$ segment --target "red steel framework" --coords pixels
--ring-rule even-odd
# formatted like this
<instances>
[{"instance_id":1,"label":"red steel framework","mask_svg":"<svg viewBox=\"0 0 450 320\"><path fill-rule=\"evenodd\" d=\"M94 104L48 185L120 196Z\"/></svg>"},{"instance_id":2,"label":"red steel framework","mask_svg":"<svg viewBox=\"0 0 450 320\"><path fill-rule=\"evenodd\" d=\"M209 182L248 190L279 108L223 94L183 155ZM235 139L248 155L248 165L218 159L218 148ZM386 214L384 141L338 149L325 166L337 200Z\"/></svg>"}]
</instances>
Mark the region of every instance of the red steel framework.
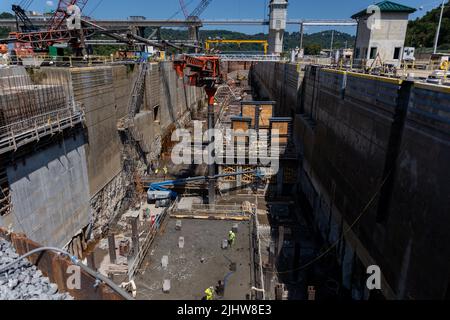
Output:
<instances>
[{"instance_id":1,"label":"red steel framework","mask_svg":"<svg viewBox=\"0 0 450 320\"><path fill-rule=\"evenodd\" d=\"M64 21L67 16L66 12L68 7L71 5L77 5L80 9L82 11L86 5L88 1L89 0L60 0L58 4L58 6L53 16L49 22L47 29L48 31L59 30L62 26Z\"/></svg>"}]
</instances>

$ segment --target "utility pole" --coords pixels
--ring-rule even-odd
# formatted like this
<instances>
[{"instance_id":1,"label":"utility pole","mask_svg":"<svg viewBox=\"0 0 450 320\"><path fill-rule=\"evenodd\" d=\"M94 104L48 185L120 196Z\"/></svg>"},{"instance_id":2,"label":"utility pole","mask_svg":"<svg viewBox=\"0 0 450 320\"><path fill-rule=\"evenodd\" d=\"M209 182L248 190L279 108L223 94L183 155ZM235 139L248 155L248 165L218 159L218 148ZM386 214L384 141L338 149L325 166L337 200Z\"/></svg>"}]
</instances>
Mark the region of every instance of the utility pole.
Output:
<instances>
[{"instance_id":1,"label":"utility pole","mask_svg":"<svg viewBox=\"0 0 450 320\"><path fill-rule=\"evenodd\" d=\"M438 43L440 34L440 32L442 21L445 5L445 0L443 0L441 8L441 11L438 26L437 30L436 35L434 46L434 50L433 53L436 54L437 52Z\"/></svg>"},{"instance_id":2,"label":"utility pole","mask_svg":"<svg viewBox=\"0 0 450 320\"><path fill-rule=\"evenodd\" d=\"M303 44L304 32L304 25L302 21L300 29L300 50L304 49L303 48Z\"/></svg>"},{"instance_id":3,"label":"utility pole","mask_svg":"<svg viewBox=\"0 0 450 320\"><path fill-rule=\"evenodd\" d=\"M332 30L331 40L330 51L330 57L332 57L332 54L334 42L334 30Z\"/></svg>"}]
</instances>

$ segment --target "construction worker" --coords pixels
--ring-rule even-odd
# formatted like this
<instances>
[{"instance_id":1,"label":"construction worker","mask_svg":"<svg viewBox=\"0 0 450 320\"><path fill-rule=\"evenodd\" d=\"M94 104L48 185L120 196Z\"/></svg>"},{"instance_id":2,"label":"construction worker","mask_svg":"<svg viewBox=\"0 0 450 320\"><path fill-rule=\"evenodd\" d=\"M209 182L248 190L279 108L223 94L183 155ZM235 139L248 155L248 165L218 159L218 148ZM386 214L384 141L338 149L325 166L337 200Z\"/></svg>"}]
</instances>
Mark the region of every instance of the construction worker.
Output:
<instances>
[{"instance_id":1,"label":"construction worker","mask_svg":"<svg viewBox=\"0 0 450 320\"><path fill-rule=\"evenodd\" d=\"M214 296L214 288L212 287L210 287L205 290L206 301L207 300L213 300Z\"/></svg>"},{"instance_id":2,"label":"construction worker","mask_svg":"<svg viewBox=\"0 0 450 320\"><path fill-rule=\"evenodd\" d=\"M231 230L229 231L228 242L230 247L233 246L233 245L235 241L236 236L234 232Z\"/></svg>"},{"instance_id":3,"label":"construction worker","mask_svg":"<svg viewBox=\"0 0 450 320\"><path fill-rule=\"evenodd\" d=\"M165 179L168 173L168 169L165 165L163 169L164 173L164 174Z\"/></svg>"}]
</instances>

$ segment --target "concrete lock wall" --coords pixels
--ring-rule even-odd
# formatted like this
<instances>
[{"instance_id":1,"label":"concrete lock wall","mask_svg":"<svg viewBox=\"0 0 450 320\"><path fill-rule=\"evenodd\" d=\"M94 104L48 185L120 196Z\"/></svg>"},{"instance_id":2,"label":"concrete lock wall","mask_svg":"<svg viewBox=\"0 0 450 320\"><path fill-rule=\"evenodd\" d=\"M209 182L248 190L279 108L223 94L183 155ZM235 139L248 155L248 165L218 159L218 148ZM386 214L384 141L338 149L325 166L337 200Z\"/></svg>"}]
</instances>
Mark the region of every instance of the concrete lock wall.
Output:
<instances>
[{"instance_id":1,"label":"concrete lock wall","mask_svg":"<svg viewBox=\"0 0 450 320\"><path fill-rule=\"evenodd\" d=\"M330 244L337 242L336 253L342 268L343 286L353 290L352 294L356 299L365 296L361 280L354 276L353 259L365 266L375 264L380 266L383 274L382 281L383 293L387 298L426 299L444 299L448 287L450 271L448 257L450 246L448 231L450 226L449 213L449 170L444 170L450 159L449 90L427 85L404 82L398 80L308 66L298 75L299 79L304 78L296 88L281 89L277 82L286 77L283 73L290 68L282 65L277 67L272 64L256 64L251 73L256 87L271 99L277 99L282 89L289 91L284 95L293 97L298 94L297 103L285 99L278 107L280 112L288 116L295 113L294 139L302 156L299 188L312 207L317 229ZM350 230L344 234L345 241L338 242L344 230Z\"/></svg>"},{"instance_id":2,"label":"concrete lock wall","mask_svg":"<svg viewBox=\"0 0 450 320\"><path fill-rule=\"evenodd\" d=\"M86 162L85 141L83 134L79 131L75 135L61 138L58 143L54 143L45 148L36 150L33 154L29 154L14 165L7 166L7 174L10 185L13 209L13 213L4 217L0 217L0 225L7 227L11 226L15 232L21 232L26 234L32 239L44 245L62 247L70 240L73 234L89 223L89 205L88 178Z\"/></svg>"}]
</instances>

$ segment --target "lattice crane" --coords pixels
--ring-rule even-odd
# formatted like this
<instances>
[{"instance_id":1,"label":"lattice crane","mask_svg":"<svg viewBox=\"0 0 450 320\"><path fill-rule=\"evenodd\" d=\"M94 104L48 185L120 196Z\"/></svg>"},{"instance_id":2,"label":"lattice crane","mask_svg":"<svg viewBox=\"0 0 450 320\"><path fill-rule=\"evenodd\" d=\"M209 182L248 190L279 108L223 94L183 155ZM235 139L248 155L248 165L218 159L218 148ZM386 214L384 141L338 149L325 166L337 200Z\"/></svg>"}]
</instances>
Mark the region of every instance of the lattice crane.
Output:
<instances>
[{"instance_id":1,"label":"lattice crane","mask_svg":"<svg viewBox=\"0 0 450 320\"><path fill-rule=\"evenodd\" d=\"M18 4L13 4L12 7L12 11L15 13L17 26L17 30L21 30L24 32L31 32L36 31L39 29L35 26L34 26L32 22L28 16L25 10L27 10L31 4L32 4L33 0L23 0ZM21 23L21 25L19 25L19 20Z\"/></svg>"},{"instance_id":2,"label":"lattice crane","mask_svg":"<svg viewBox=\"0 0 450 320\"><path fill-rule=\"evenodd\" d=\"M201 0L201 1L197 7L189 14L189 11L187 10L187 6L184 0L179 0L181 8L186 19L187 20L198 20L200 16L206 9L210 4L213 0Z\"/></svg>"},{"instance_id":3,"label":"lattice crane","mask_svg":"<svg viewBox=\"0 0 450 320\"><path fill-rule=\"evenodd\" d=\"M78 6L80 8L81 12L88 2L88 0L59 0L58 6L53 16L50 20L48 24L47 29L49 31L58 30L62 28L64 21L67 17L67 10L69 6L74 5Z\"/></svg>"}]
</instances>

